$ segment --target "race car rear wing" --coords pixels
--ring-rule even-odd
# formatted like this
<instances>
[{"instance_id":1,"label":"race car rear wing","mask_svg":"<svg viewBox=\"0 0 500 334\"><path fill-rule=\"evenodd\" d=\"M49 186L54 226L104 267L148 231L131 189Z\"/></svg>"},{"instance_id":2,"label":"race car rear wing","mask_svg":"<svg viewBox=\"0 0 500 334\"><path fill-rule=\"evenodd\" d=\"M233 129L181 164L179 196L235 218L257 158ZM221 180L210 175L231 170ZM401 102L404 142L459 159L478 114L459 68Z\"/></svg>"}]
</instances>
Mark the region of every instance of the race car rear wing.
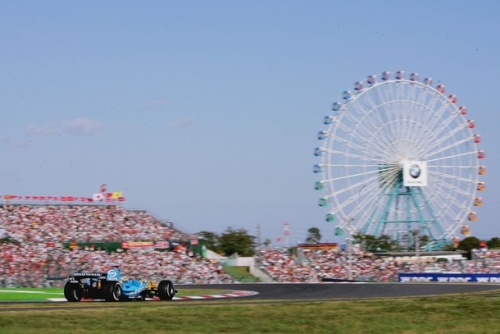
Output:
<instances>
[{"instance_id":1,"label":"race car rear wing","mask_svg":"<svg viewBox=\"0 0 500 334\"><path fill-rule=\"evenodd\" d=\"M119 269L112 269L105 273L103 272L78 272L72 273L74 274L70 276L70 280L77 280L91 278L102 280L106 279L108 281L119 281L122 279L121 274Z\"/></svg>"},{"instance_id":2,"label":"race car rear wing","mask_svg":"<svg viewBox=\"0 0 500 334\"><path fill-rule=\"evenodd\" d=\"M88 278L106 279L106 273L98 272L75 272L69 277L76 280Z\"/></svg>"}]
</instances>

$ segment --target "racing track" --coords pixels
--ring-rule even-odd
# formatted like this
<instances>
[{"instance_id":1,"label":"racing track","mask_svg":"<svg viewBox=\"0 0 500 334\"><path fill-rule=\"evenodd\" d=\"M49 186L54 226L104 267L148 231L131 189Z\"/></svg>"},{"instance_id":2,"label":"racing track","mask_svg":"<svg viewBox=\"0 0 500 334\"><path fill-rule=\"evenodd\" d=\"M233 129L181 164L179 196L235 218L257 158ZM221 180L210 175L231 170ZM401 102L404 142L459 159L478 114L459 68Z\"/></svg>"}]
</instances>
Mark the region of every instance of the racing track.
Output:
<instances>
[{"instance_id":1,"label":"racing track","mask_svg":"<svg viewBox=\"0 0 500 334\"><path fill-rule=\"evenodd\" d=\"M259 284L218 284L210 285L210 288L230 290L242 290L259 292L252 296L237 298L246 300L285 301L323 301L367 299L374 298L394 298L428 296L455 294L462 294L484 292L489 292L495 295L500 295L500 284L452 283L319 283L301 284L279 283L261 283ZM183 286L179 285L178 290L188 293L189 288L198 289L207 288L207 285L193 285Z\"/></svg>"},{"instance_id":2,"label":"racing track","mask_svg":"<svg viewBox=\"0 0 500 334\"><path fill-rule=\"evenodd\" d=\"M345 301L387 298L428 297L443 295L453 295L483 293L496 297L500 296L500 284L462 283L336 283L299 283L295 284L283 283L235 284L187 285L176 285L177 289L184 295L189 296L189 289L210 289L228 291L224 298L209 296L196 296L164 302L148 301L144 303L154 303L160 306L174 307L178 306L215 305L222 303L227 304L241 304L286 303L325 301ZM128 302L108 303L104 302L78 303L54 302L46 301L44 307L37 307L36 304L23 302L0 302L0 312L11 311L25 311L29 310L48 311L70 307L83 308L93 308L124 307L132 304ZM258 292L249 296L242 296L245 291ZM239 296L232 296L231 291L239 292ZM17 307L10 307L15 303Z\"/></svg>"}]
</instances>

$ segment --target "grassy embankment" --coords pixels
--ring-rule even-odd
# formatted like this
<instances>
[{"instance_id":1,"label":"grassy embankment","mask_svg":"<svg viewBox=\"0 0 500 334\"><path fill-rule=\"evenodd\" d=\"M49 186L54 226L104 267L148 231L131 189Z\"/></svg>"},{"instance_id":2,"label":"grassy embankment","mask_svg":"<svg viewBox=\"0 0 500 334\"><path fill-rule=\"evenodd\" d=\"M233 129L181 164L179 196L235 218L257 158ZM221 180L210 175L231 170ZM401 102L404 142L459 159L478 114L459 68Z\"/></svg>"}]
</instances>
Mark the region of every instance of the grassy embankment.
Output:
<instances>
[{"instance_id":1,"label":"grassy embankment","mask_svg":"<svg viewBox=\"0 0 500 334\"><path fill-rule=\"evenodd\" d=\"M0 334L31 333L43 334L107 332L116 333L298 333L373 333L377 334L402 333L408 334L419 333L500 333L500 295L498 291L481 294L399 299L384 299L364 301L334 301L328 302L272 303L264 302L248 305L243 297L235 304L229 305L227 299L216 302L145 302L113 303L80 303L32 304L0 305Z\"/></svg>"},{"instance_id":2,"label":"grassy embankment","mask_svg":"<svg viewBox=\"0 0 500 334\"><path fill-rule=\"evenodd\" d=\"M258 278L250 274L249 269L248 267L244 266L227 266L223 268L227 273L233 277L236 281L244 283L254 282L258 282L259 280Z\"/></svg>"},{"instance_id":3,"label":"grassy embankment","mask_svg":"<svg viewBox=\"0 0 500 334\"><path fill-rule=\"evenodd\" d=\"M7 288L1 289L0 287L0 301L45 301L49 299L64 299L63 290L58 288ZM177 288L178 291L177 296L187 296L202 295L219 294L231 291L230 290L210 289L181 289Z\"/></svg>"}]
</instances>

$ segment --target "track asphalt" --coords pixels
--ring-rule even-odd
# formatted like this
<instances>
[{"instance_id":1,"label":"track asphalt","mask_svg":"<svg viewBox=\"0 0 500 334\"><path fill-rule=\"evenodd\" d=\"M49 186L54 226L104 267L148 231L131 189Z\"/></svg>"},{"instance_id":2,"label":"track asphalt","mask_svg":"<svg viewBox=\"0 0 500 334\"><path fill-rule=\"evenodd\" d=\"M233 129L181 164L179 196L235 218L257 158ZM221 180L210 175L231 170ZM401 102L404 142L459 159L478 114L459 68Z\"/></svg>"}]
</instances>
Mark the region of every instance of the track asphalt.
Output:
<instances>
[{"instance_id":1,"label":"track asphalt","mask_svg":"<svg viewBox=\"0 0 500 334\"><path fill-rule=\"evenodd\" d=\"M313 301L336 300L347 300L377 298L393 298L427 296L455 294L462 294L483 292L500 293L500 284L451 283L336 283L317 283L301 284L279 283L239 284L218 284L210 285L210 288L240 291L252 291L256 294L245 296L245 299L272 300L302 300ZM191 285L187 286L180 286L177 288L187 294L189 288L198 289L207 288L207 285Z\"/></svg>"},{"instance_id":2,"label":"track asphalt","mask_svg":"<svg viewBox=\"0 0 500 334\"><path fill-rule=\"evenodd\" d=\"M280 301L322 301L368 299L377 298L395 298L433 296L455 294L488 293L500 295L500 284L464 283L374 283L352 282L332 282L330 283L283 283L229 284L194 285L175 285L182 293L175 297L173 301L205 300L226 299L243 299L251 301ZM189 289L210 289L228 291L220 294L195 295L189 295ZM47 302L67 302L64 298L49 299Z\"/></svg>"}]
</instances>

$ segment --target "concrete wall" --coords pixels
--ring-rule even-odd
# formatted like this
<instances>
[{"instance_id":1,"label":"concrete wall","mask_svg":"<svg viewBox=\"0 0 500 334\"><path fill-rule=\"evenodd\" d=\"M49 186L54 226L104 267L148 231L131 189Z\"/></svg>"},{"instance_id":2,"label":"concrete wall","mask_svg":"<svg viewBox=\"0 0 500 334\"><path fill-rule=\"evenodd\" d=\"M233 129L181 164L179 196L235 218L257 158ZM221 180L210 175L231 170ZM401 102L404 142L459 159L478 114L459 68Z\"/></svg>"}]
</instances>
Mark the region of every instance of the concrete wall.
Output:
<instances>
[{"instance_id":1,"label":"concrete wall","mask_svg":"<svg viewBox=\"0 0 500 334\"><path fill-rule=\"evenodd\" d=\"M252 257L246 257L230 256L224 263L225 265L230 266L240 266L249 267L249 271L252 276L259 278L261 282L273 282L272 278L259 268L254 258Z\"/></svg>"}]
</instances>

